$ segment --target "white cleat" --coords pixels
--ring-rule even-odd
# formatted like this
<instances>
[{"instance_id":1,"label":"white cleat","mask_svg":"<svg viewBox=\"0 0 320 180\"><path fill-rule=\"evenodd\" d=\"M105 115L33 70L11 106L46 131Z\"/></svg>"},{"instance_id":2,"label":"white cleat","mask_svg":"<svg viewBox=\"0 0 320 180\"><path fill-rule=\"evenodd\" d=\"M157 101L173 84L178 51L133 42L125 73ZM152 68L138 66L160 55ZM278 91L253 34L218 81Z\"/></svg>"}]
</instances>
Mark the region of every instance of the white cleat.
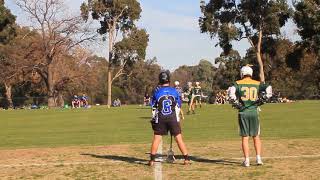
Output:
<instances>
[{"instance_id":1,"label":"white cleat","mask_svg":"<svg viewBox=\"0 0 320 180\"><path fill-rule=\"evenodd\" d=\"M241 166L245 167L249 167L250 166L250 162L248 161L243 161L241 165Z\"/></svg>"},{"instance_id":2,"label":"white cleat","mask_svg":"<svg viewBox=\"0 0 320 180\"><path fill-rule=\"evenodd\" d=\"M263 164L262 159L257 159L256 162L258 166L264 165Z\"/></svg>"}]
</instances>

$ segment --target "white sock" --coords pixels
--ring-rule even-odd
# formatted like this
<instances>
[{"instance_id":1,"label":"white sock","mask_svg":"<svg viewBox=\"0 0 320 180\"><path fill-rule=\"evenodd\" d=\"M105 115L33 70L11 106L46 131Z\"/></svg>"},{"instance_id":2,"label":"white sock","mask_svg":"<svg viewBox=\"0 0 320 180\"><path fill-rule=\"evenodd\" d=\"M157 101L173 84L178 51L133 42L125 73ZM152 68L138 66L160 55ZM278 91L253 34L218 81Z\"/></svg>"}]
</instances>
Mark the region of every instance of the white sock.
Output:
<instances>
[{"instance_id":1,"label":"white sock","mask_svg":"<svg viewBox=\"0 0 320 180\"><path fill-rule=\"evenodd\" d=\"M256 155L256 159L259 159L260 161L261 157L260 155Z\"/></svg>"},{"instance_id":2,"label":"white sock","mask_svg":"<svg viewBox=\"0 0 320 180\"><path fill-rule=\"evenodd\" d=\"M245 158L246 163L247 162L251 161L250 160L249 157Z\"/></svg>"}]
</instances>

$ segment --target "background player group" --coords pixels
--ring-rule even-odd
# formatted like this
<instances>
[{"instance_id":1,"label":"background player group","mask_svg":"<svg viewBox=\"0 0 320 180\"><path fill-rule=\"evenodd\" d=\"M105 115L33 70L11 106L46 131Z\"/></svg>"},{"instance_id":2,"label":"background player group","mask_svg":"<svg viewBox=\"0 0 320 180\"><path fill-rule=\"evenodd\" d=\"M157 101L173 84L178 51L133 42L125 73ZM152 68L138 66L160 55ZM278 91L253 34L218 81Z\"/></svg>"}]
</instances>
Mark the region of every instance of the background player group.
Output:
<instances>
[{"instance_id":1,"label":"background player group","mask_svg":"<svg viewBox=\"0 0 320 180\"><path fill-rule=\"evenodd\" d=\"M246 167L250 167L249 152L249 137L253 138L254 145L256 153L256 165L263 165L261 154L260 126L258 110L260 106L266 102L272 95L272 87L262 82L260 82L252 79L253 71L250 66L243 66L240 71L241 79L235 82L228 90L229 101L234 108L238 109L238 115L239 131L242 141L242 147L244 159L242 166ZM167 71L159 73L159 85L155 89L151 99L152 115L151 125L154 132L151 148L149 166L154 165L157 150L163 135L167 135L169 131L174 138L184 158L184 165L190 164L190 160L186 146L183 140L181 132L180 119L184 119L181 106L184 94L180 86L178 81L175 80L174 87L170 87L170 73ZM198 104L201 108L201 100L202 92L199 81L194 88L190 82L188 84L188 88L185 94L188 96L188 113L195 113L195 108Z\"/></svg>"}]
</instances>

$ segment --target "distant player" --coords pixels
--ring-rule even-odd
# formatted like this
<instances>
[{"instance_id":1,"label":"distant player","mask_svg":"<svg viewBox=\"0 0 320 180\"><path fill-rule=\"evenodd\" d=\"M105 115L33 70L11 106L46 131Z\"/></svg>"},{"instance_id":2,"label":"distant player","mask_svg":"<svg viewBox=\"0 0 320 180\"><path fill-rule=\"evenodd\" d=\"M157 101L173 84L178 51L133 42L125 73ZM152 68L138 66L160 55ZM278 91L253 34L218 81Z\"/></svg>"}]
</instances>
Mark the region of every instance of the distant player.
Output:
<instances>
[{"instance_id":1,"label":"distant player","mask_svg":"<svg viewBox=\"0 0 320 180\"><path fill-rule=\"evenodd\" d=\"M180 98L181 102L183 98L184 99L183 91L181 87L180 86L179 87L180 83L179 81L175 81L174 85L175 83L175 88L179 94ZM180 110L180 114L182 121L184 118L184 114L183 113L182 106L181 106Z\"/></svg>"},{"instance_id":2,"label":"distant player","mask_svg":"<svg viewBox=\"0 0 320 180\"><path fill-rule=\"evenodd\" d=\"M195 113L194 109L195 111L194 98L194 87L192 86L192 82L188 82L186 91L185 92L185 93L188 97L188 110L187 114L190 114L191 110L194 115Z\"/></svg>"},{"instance_id":3,"label":"distant player","mask_svg":"<svg viewBox=\"0 0 320 180\"><path fill-rule=\"evenodd\" d=\"M169 130L171 135L175 138L179 148L183 155L185 160L183 164L189 164L190 160L189 159L188 153L181 134L181 128L180 126L178 112L181 106L181 101L180 96L176 89L170 86L170 76L169 72L161 72L159 75L159 85L154 92L151 102L152 110L153 117L151 122L153 131L154 131L154 135L152 144L151 148L149 165L152 166L154 165L157 150L160 143L163 135L167 135Z\"/></svg>"},{"instance_id":4,"label":"distant player","mask_svg":"<svg viewBox=\"0 0 320 180\"><path fill-rule=\"evenodd\" d=\"M201 98L203 94L202 91L200 84L200 82L196 82L195 84L197 85L194 87L194 99L195 107L199 106L198 105L198 103L201 109Z\"/></svg>"},{"instance_id":5,"label":"distant player","mask_svg":"<svg viewBox=\"0 0 320 180\"><path fill-rule=\"evenodd\" d=\"M151 99L148 93L146 93L144 97L144 106L146 106L150 105L150 101Z\"/></svg>"},{"instance_id":6,"label":"distant player","mask_svg":"<svg viewBox=\"0 0 320 180\"><path fill-rule=\"evenodd\" d=\"M262 104L263 101L272 96L272 87L258 81L253 80L252 77L253 72L252 68L248 66L241 67L241 80L235 82L233 86L228 89L228 95L231 103L235 108L239 109L238 121L239 121L240 136L242 136L242 148L244 156L244 160L241 166L250 167L249 154L249 136L253 137L253 140L256 153L256 163L259 165L263 165L261 157L261 141L259 136L260 134L260 124L258 114L258 106Z\"/></svg>"}]
</instances>

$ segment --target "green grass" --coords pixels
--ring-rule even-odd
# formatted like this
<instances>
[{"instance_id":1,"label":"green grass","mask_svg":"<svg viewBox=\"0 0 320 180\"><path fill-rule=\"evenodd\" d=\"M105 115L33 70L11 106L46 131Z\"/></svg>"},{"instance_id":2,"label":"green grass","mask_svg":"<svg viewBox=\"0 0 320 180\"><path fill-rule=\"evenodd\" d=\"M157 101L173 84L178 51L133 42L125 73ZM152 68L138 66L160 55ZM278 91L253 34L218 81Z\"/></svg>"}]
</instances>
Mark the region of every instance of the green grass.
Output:
<instances>
[{"instance_id":1,"label":"green grass","mask_svg":"<svg viewBox=\"0 0 320 180\"><path fill-rule=\"evenodd\" d=\"M124 106L126 107L106 109L105 107L95 107L91 109L75 109L37 110L16 110L0 111L0 148L48 147L83 145L98 145L121 144L150 143L151 139L152 131L149 123L150 109L137 106ZM261 118L262 138L269 139L316 138L320 138L320 113L319 109L320 105L320 101L303 101L290 104L267 104L262 107ZM186 120L183 123L183 131L186 141L200 141L238 139L237 112L228 105L206 105L201 109L197 109L197 114L186 116Z\"/></svg>"}]
</instances>

